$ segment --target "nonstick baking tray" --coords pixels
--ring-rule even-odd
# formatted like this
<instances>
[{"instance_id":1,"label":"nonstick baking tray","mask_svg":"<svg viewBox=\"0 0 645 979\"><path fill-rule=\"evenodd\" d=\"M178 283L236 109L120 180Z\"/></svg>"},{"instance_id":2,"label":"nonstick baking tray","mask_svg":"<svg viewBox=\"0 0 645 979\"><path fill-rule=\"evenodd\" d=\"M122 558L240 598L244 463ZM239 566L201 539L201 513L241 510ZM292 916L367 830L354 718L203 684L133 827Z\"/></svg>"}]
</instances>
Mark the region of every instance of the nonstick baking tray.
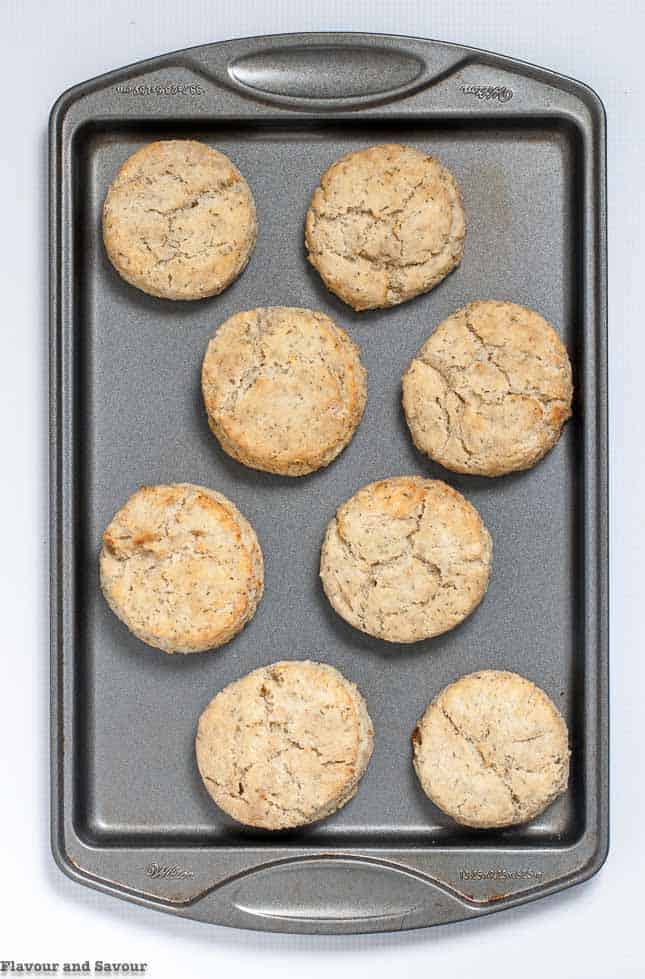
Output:
<instances>
[{"instance_id":1,"label":"nonstick baking tray","mask_svg":"<svg viewBox=\"0 0 645 979\"><path fill-rule=\"evenodd\" d=\"M272 931L353 932L412 928L479 916L534 899L588 878L602 865L608 846L605 124L602 103L589 87L539 68L474 49L419 39L359 34L303 34L235 40L165 55L78 85L59 98L51 115L52 750L53 852L62 870L82 883L151 907L206 921ZM285 658L313 658L334 664L364 692L377 732L374 757L354 800L330 819L301 830L273 834L241 827L220 814L202 787L192 753L196 722L203 707L225 684L262 664ZM537 309L556 325L571 352L575 385L574 414L556 448L531 471L490 480L447 473L414 450L400 408L400 376L422 341L453 310L476 298L510 299ZM386 644L355 631L331 610L317 581L319 550L325 526L338 505L369 480L408 472L443 477L475 503L494 538L494 569L489 591L481 607L456 630L410 646ZM273 304L318 308L332 316L360 345L370 378L366 417L351 444L330 467L300 480L253 472L224 455L209 432L198 385L207 338L237 310ZM233 499L258 531L266 561L266 594L253 621L232 643L213 653L170 657L143 645L114 617L99 593L97 558L102 530L117 508L141 484L177 481L206 484ZM464 194L468 233L463 264L431 293L389 310L356 314L329 293L304 258L303 219L320 175L341 153L380 142L407 142L437 155L455 175ZM151 139L193 137L224 150L248 179L257 203L260 239L246 272L218 298L186 303L157 300L125 284L112 269L102 248L99 213L108 184L127 155ZM504 668L524 674L544 688L564 713L572 736L572 771L569 791L531 824L502 831L474 831L455 825L423 796L411 767L410 733L427 703L447 682L479 668Z\"/></svg>"}]
</instances>

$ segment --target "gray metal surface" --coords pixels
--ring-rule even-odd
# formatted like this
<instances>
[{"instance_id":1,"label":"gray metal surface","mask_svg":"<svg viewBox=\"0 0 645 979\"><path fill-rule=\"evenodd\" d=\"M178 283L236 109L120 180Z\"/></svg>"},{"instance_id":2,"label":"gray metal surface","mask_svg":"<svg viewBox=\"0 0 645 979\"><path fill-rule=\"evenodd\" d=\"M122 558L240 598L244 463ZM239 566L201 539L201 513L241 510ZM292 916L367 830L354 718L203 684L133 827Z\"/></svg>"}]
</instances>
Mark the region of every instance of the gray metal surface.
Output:
<instances>
[{"instance_id":1,"label":"gray metal surface","mask_svg":"<svg viewBox=\"0 0 645 979\"><path fill-rule=\"evenodd\" d=\"M436 42L384 36L332 34L246 39L183 51L118 71L72 89L57 102L51 120L52 591L52 722L53 852L62 869L80 881L152 907L212 922L278 931L349 932L409 928L473 917L540 896L591 876L602 864L607 851L607 636L605 195L604 112L596 94L577 82L495 55ZM239 827L218 812L203 789L192 757L196 718L216 691L241 674L280 657L326 660L359 684L378 732L374 757L355 799L332 818L303 830L273 835ZM494 480L449 474L414 451L400 409L400 376L419 345L448 313L476 297L510 299L538 309L560 330L572 357L576 390L574 415L557 447L534 470ZM316 578L322 530L338 505L364 483L388 475L415 472L444 477L476 504L494 539L494 572L488 595L475 614L446 636L409 646L393 646L357 633L330 610ZM370 375L367 414L352 443L328 469L294 480L253 472L225 457L209 432L199 394L199 369L207 341L219 323L239 309L271 304L319 307L347 329L360 346ZM97 556L102 529L118 506L140 484L186 480L214 487L233 499L257 529L266 559L266 592L255 619L231 644L213 653L171 658L142 644L111 614L98 591ZM463 265L430 294L390 310L356 314L328 293L303 256L303 218L320 173L341 153L382 141L410 142L437 155L457 177L469 219ZM229 154L252 186L258 209L259 240L248 269L222 296L200 302L175 303L154 299L125 284L110 267L100 240L100 209L107 186L124 158L147 141L175 135L201 139ZM409 738L416 719L439 688L462 674L482 667L509 668L530 677L551 695L569 722L573 752L570 790L532 824L506 831L470 832L446 819L421 793L411 768Z\"/></svg>"}]
</instances>

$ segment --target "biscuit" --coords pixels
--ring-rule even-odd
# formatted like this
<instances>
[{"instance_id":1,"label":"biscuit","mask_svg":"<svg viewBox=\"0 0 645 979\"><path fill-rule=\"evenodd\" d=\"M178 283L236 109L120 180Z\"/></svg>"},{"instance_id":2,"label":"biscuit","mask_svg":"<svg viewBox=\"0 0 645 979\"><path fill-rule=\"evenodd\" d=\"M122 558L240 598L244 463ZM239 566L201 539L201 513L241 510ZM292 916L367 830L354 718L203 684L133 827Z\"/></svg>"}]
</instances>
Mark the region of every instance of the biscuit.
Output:
<instances>
[{"instance_id":1,"label":"biscuit","mask_svg":"<svg viewBox=\"0 0 645 979\"><path fill-rule=\"evenodd\" d=\"M234 505L224 496L210 489L189 484L141 486L116 514L103 534L103 545L100 556L100 582L105 597L112 610L140 640L167 653L192 653L221 646L235 636L253 616L263 592L263 557L254 530Z\"/></svg>"},{"instance_id":2,"label":"biscuit","mask_svg":"<svg viewBox=\"0 0 645 979\"><path fill-rule=\"evenodd\" d=\"M305 221L305 238L309 260L319 273L328 289L357 311L394 306L432 289L460 263L463 253L465 233L465 218L460 191L452 174L434 158L410 146L385 144L351 153L339 159L324 173L312 199Z\"/></svg>"},{"instance_id":3,"label":"biscuit","mask_svg":"<svg viewBox=\"0 0 645 979\"><path fill-rule=\"evenodd\" d=\"M447 469L462 473L496 476L533 467L557 442L564 424L571 414L572 372L567 352L555 330L538 313L510 302L476 301L459 310L439 325L414 358L403 378L403 407L415 446Z\"/></svg>"},{"instance_id":4,"label":"biscuit","mask_svg":"<svg viewBox=\"0 0 645 979\"><path fill-rule=\"evenodd\" d=\"M413 732L413 764L424 792L443 811L460 824L476 828L500 828L528 822L543 811L567 789L570 757L567 727L560 713L547 695L529 680L510 672L487 670L465 676L443 689L427 708Z\"/></svg>"},{"instance_id":5,"label":"biscuit","mask_svg":"<svg viewBox=\"0 0 645 979\"><path fill-rule=\"evenodd\" d=\"M218 294L233 282L245 267L253 250L257 235L255 204L248 184L228 157L204 144L193 140L168 140L149 143L127 159L109 188L103 207L103 238L108 257L119 274L130 284L153 296L176 300L194 300Z\"/></svg>"},{"instance_id":6,"label":"biscuit","mask_svg":"<svg viewBox=\"0 0 645 979\"><path fill-rule=\"evenodd\" d=\"M262 667L227 686L209 703L199 720L196 742L197 764L206 789L218 806L236 820L247 825L272 830L299 827L327 817L347 803L354 795L372 754L374 733L365 702L357 688L331 666L308 661L285 661Z\"/></svg>"},{"instance_id":7,"label":"biscuit","mask_svg":"<svg viewBox=\"0 0 645 979\"><path fill-rule=\"evenodd\" d=\"M252 468L290 476L305 475L329 464L350 441L362 417L366 401L366 372L361 362L358 348L343 330L321 313L299 308L269 307L238 313L221 325L208 345L202 368L202 390L210 427L224 451L238 461Z\"/></svg>"},{"instance_id":8,"label":"biscuit","mask_svg":"<svg viewBox=\"0 0 645 979\"><path fill-rule=\"evenodd\" d=\"M491 538L476 509L459 493L441 481L414 476L398 476L367 484L341 506L327 528L321 552L320 573L325 594L336 612L354 627L372 636L392 642L409 643L439 635L455 627L473 611L485 594L490 577L492 550Z\"/></svg>"}]
</instances>

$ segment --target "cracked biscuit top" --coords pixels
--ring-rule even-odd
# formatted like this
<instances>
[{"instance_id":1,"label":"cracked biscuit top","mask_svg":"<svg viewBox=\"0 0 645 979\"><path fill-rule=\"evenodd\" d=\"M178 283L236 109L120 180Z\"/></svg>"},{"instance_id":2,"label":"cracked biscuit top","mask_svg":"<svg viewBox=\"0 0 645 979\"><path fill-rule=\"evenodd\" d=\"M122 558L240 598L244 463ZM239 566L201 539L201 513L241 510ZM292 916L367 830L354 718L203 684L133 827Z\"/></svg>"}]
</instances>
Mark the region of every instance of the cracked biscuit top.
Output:
<instances>
[{"instance_id":1,"label":"cracked biscuit top","mask_svg":"<svg viewBox=\"0 0 645 979\"><path fill-rule=\"evenodd\" d=\"M476 301L463 308L441 323L415 356L403 378L403 407L415 446L446 468L457 472L493 476L530 468L558 442L563 425L571 415L572 373L568 354L555 330L538 313L512 302Z\"/></svg>"},{"instance_id":2,"label":"cracked biscuit top","mask_svg":"<svg viewBox=\"0 0 645 979\"><path fill-rule=\"evenodd\" d=\"M190 484L141 486L116 514L104 532L100 561L100 581L105 598L114 612L139 639L152 646L168 652L190 653L218 647L230 640L253 616L263 592L263 558L255 532L236 507L224 496L210 489Z\"/></svg>"},{"instance_id":3,"label":"cracked biscuit top","mask_svg":"<svg viewBox=\"0 0 645 979\"><path fill-rule=\"evenodd\" d=\"M368 634L391 642L408 643L436 636L455 627L475 609L485 594L490 576L492 552L491 538L476 509L458 492L441 481L414 476L399 476L366 485L340 507L327 528L321 552L320 574L326 595L334 609L353 626Z\"/></svg>"},{"instance_id":4,"label":"cracked biscuit top","mask_svg":"<svg viewBox=\"0 0 645 979\"><path fill-rule=\"evenodd\" d=\"M225 687L207 706L199 720L196 742L197 764L206 789L220 808L243 824L273 830L302 826L330 815L353 797L372 754L374 733L365 703L358 689L331 666L308 661L284 661L258 669Z\"/></svg>"},{"instance_id":5,"label":"cracked biscuit top","mask_svg":"<svg viewBox=\"0 0 645 979\"><path fill-rule=\"evenodd\" d=\"M228 157L200 142L191 140L169 140L150 143L127 158L109 188L103 207L103 238L110 261L127 282L154 296L177 300L194 300L218 294L234 281L246 266L257 237L256 210L248 184Z\"/></svg>"},{"instance_id":6,"label":"cracked biscuit top","mask_svg":"<svg viewBox=\"0 0 645 979\"><path fill-rule=\"evenodd\" d=\"M304 475L329 464L350 441L362 417L366 400L366 372L362 365L358 348L343 330L321 313L299 308L269 307L238 313L221 325L208 345L202 368L202 391L211 429L225 451L235 459L252 468L293 476Z\"/></svg>"},{"instance_id":7,"label":"cracked biscuit top","mask_svg":"<svg viewBox=\"0 0 645 979\"><path fill-rule=\"evenodd\" d=\"M511 672L487 670L465 676L448 686L432 701L419 721L412 736L414 766L424 791L436 805L460 824L477 828L499 828L527 822L539 814L567 789L570 757L567 727L560 713L548 696L529 680Z\"/></svg>"},{"instance_id":8,"label":"cracked biscuit top","mask_svg":"<svg viewBox=\"0 0 645 979\"><path fill-rule=\"evenodd\" d=\"M312 199L305 223L305 238L311 264L317 269L327 287L356 311L393 306L432 289L459 264L464 253L465 219L460 191L452 174L434 158L410 146L385 144L351 153L338 160L324 173Z\"/></svg>"}]
</instances>

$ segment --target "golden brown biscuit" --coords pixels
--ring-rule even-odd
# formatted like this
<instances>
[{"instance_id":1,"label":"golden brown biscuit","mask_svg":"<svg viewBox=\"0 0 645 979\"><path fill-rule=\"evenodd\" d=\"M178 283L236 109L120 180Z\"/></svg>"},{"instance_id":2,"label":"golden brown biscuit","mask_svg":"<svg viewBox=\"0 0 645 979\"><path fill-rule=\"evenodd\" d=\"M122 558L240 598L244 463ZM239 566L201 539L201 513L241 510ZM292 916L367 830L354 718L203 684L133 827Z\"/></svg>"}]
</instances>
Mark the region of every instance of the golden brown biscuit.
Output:
<instances>
[{"instance_id":1,"label":"golden brown biscuit","mask_svg":"<svg viewBox=\"0 0 645 979\"><path fill-rule=\"evenodd\" d=\"M113 611L140 640L167 652L197 652L221 646L235 636L253 616L263 592L263 559L256 535L250 524L226 497L210 489L190 484L143 486L133 494L113 518L104 533L100 561L100 581L105 598Z\"/></svg>"},{"instance_id":2,"label":"golden brown biscuit","mask_svg":"<svg viewBox=\"0 0 645 979\"><path fill-rule=\"evenodd\" d=\"M432 701L419 721L412 737L414 766L424 791L435 804L460 824L478 828L493 828L525 823L539 814L567 789L569 769L568 729L557 708L544 692L524 677L510 672L487 670L465 676L448 686Z\"/></svg>"},{"instance_id":3,"label":"golden brown biscuit","mask_svg":"<svg viewBox=\"0 0 645 979\"><path fill-rule=\"evenodd\" d=\"M306 216L305 237L309 260L330 290L357 311L396 305L432 289L459 264L464 253L465 219L460 191L451 173L434 158L410 146L386 144L350 153L335 162L323 175Z\"/></svg>"},{"instance_id":4,"label":"golden brown biscuit","mask_svg":"<svg viewBox=\"0 0 645 979\"><path fill-rule=\"evenodd\" d=\"M218 294L234 281L245 267L253 250L257 235L255 203L247 183L227 156L195 140L168 140L149 143L127 159L109 188L103 207L103 236L107 254L115 268L126 281L150 295L176 300L194 300Z\"/></svg>"},{"instance_id":5,"label":"golden brown biscuit","mask_svg":"<svg viewBox=\"0 0 645 979\"><path fill-rule=\"evenodd\" d=\"M247 825L273 830L302 826L327 817L348 802L356 792L372 754L374 733L365 702L356 686L329 665L306 661L286 661L259 668L226 687L211 701L199 719L196 746L197 764L206 788L217 805L235 819Z\"/></svg>"},{"instance_id":6,"label":"golden brown biscuit","mask_svg":"<svg viewBox=\"0 0 645 979\"><path fill-rule=\"evenodd\" d=\"M439 325L414 358L403 378L403 407L415 446L446 468L457 472L493 476L531 467L555 445L571 412L572 372L567 352L554 329L537 313L511 302L477 301L459 310Z\"/></svg>"},{"instance_id":7,"label":"golden brown biscuit","mask_svg":"<svg viewBox=\"0 0 645 979\"><path fill-rule=\"evenodd\" d=\"M366 372L361 362L358 348L343 330L321 313L299 308L269 307L238 313L221 325L208 345L202 368L202 390L210 427L225 452L249 467L283 475L300 476L328 465L350 441L362 417L366 401Z\"/></svg>"},{"instance_id":8,"label":"golden brown biscuit","mask_svg":"<svg viewBox=\"0 0 645 979\"><path fill-rule=\"evenodd\" d=\"M408 643L438 635L455 627L474 610L485 594L490 576L492 546L490 537L476 509L458 492L442 482L415 476L399 476L366 485L340 507L328 526L322 548L320 574L326 595L334 609L353 626L368 634L391 642Z\"/></svg>"}]
</instances>

